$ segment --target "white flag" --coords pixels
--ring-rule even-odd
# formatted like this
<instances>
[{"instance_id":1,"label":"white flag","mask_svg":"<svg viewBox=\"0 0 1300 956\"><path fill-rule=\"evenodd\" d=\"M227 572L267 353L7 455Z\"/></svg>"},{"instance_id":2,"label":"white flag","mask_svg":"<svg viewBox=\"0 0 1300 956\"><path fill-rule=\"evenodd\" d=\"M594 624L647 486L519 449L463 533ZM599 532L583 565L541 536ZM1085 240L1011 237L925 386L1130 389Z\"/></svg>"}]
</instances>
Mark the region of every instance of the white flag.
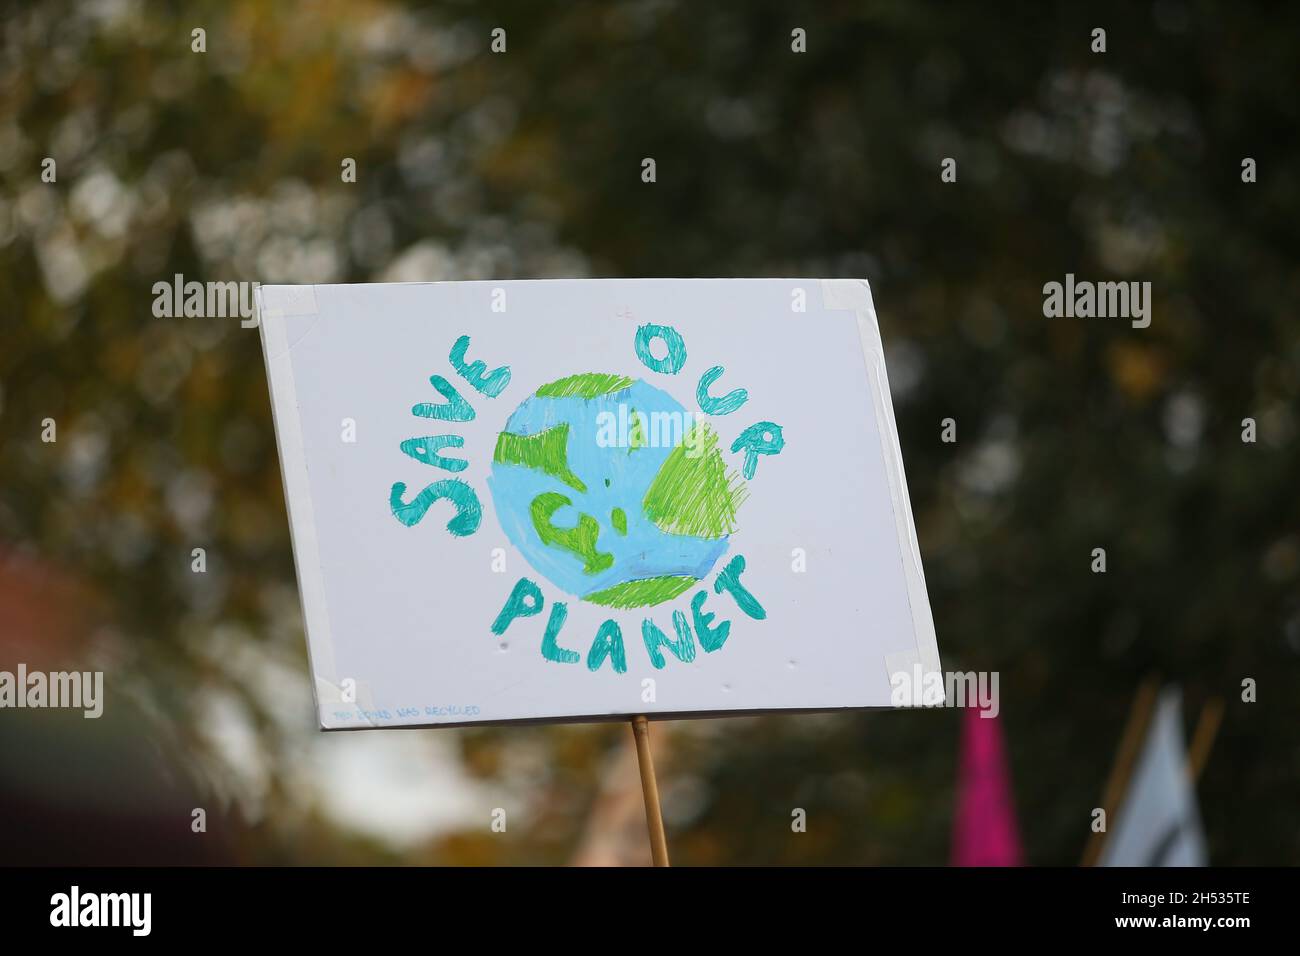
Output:
<instances>
[{"instance_id":1,"label":"white flag","mask_svg":"<svg viewBox=\"0 0 1300 956\"><path fill-rule=\"evenodd\" d=\"M1161 695L1145 746L1124 800L1118 809L1117 823L1103 850L1100 866L1206 866L1206 852L1192 782L1189 777L1181 721L1181 694L1172 687Z\"/></svg>"}]
</instances>

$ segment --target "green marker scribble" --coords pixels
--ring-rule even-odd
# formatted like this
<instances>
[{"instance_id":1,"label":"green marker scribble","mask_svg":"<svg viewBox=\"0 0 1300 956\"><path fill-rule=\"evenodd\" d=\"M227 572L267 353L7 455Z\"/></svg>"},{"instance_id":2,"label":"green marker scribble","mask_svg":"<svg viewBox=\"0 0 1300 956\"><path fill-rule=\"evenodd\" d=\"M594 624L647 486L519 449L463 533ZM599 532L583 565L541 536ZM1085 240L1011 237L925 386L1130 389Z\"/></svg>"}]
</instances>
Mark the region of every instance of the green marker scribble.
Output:
<instances>
[{"instance_id":1,"label":"green marker scribble","mask_svg":"<svg viewBox=\"0 0 1300 956\"><path fill-rule=\"evenodd\" d=\"M633 408L629 410L630 423L628 441L628 453L630 454L633 450L647 446L648 442L643 425L643 416Z\"/></svg>"},{"instance_id":2,"label":"green marker scribble","mask_svg":"<svg viewBox=\"0 0 1300 956\"><path fill-rule=\"evenodd\" d=\"M597 550L597 540L600 530L600 524L590 515L581 514L577 525L572 528L557 528L550 520L557 509L573 504L569 498L559 493L547 492L534 497L530 507L530 513L533 525L544 545L553 545L573 554L582 560L585 574L595 574L610 568L614 562L614 555Z\"/></svg>"},{"instance_id":3,"label":"green marker scribble","mask_svg":"<svg viewBox=\"0 0 1300 956\"><path fill-rule=\"evenodd\" d=\"M670 600L683 593L696 583L696 579L689 576L662 576L623 582L612 587L584 596L584 600L598 605L624 609L658 604L664 601Z\"/></svg>"},{"instance_id":4,"label":"green marker scribble","mask_svg":"<svg viewBox=\"0 0 1300 956\"><path fill-rule=\"evenodd\" d=\"M515 464L535 469L552 476L579 492L586 492L586 486L570 469L567 458L567 448L569 425L561 424L533 435L520 435L509 432L499 433L493 461L502 464Z\"/></svg>"},{"instance_id":5,"label":"green marker scribble","mask_svg":"<svg viewBox=\"0 0 1300 956\"><path fill-rule=\"evenodd\" d=\"M611 511L611 522L616 531L621 535L626 536L627 532L627 520L625 511L622 508L616 507Z\"/></svg>"},{"instance_id":6,"label":"green marker scribble","mask_svg":"<svg viewBox=\"0 0 1300 956\"><path fill-rule=\"evenodd\" d=\"M591 399L627 388L635 383L631 378L605 373L580 373L560 379L542 386L535 391L537 396L554 398L575 396L586 399Z\"/></svg>"},{"instance_id":7,"label":"green marker scribble","mask_svg":"<svg viewBox=\"0 0 1300 956\"><path fill-rule=\"evenodd\" d=\"M665 461L642 501L645 513L661 530L670 533L713 539L724 537L736 531L736 511L748 495L743 480L734 472L729 473L717 447L717 435L703 423L694 426L680 445L676 446Z\"/></svg>"}]
</instances>

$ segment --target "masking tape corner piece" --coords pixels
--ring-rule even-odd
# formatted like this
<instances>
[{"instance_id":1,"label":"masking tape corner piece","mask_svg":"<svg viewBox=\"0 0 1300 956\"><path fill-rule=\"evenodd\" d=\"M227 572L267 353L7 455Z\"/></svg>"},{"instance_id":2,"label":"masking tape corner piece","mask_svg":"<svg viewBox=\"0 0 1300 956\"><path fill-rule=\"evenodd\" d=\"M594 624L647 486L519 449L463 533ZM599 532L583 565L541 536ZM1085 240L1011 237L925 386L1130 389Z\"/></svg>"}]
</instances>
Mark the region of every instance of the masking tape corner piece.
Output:
<instances>
[{"instance_id":1,"label":"masking tape corner piece","mask_svg":"<svg viewBox=\"0 0 1300 956\"><path fill-rule=\"evenodd\" d=\"M884 656L883 661L885 667L887 684L890 690L891 703L892 703L895 675L906 674L910 680L916 665L920 663L918 654L912 650L891 653Z\"/></svg>"},{"instance_id":2,"label":"masking tape corner piece","mask_svg":"<svg viewBox=\"0 0 1300 956\"><path fill-rule=\"evenodd\" d=\"M857 313L870 315L873 321L875 317L874 306L869 283L866 279L839 279L820 279L823 303L823 308L829 311L852 311Z\"/></svg>"},{"instance_id":3,"label":"masking tape corner piece","mask_svg":"<svg viewBox=\"0 0 1300 956\"><path fill-rule=\"evenodd\" d=\"M282 315L286 317L315 315L319 313L314 285L274 285L259 287L260 299L269 313Z\"/></svg>"},{"instance_id":4,"label":"masking tape corner piece","mask_svg":"<svg viewBox=\"0 0 1300 956\"><path fill-rule=\"evenodd\" d=\"M883 656L892 705L895 689L894 684L897 675L905 675L903 679L910 684L920 679L920 686L913 686L910 701L900 707L940 706L946 702L946 686L942 672L938 667L936 657L934 667L927 666L926 653L914 651L900 651ZM934 679L938 685L938 699L926 701L927 685Z\"/></svg>"},{"instance_id":5,"label":"masking tape corner piece","mask_svg":"<svg viewBox=\"0 0 1300 956\"><path fill-rule=\"evenodd\" d=\"M375 728L380 725L365 713L376 711L373 692L368 682L355 680L353 689L354 702L348 703L344 699L342 686L318 674L315 678L316 701L318 712L318 721L322 729L357 726L355 721L349 720L338 722L326 721L325 716L325 707L346 707L355 709L359 718L369 727Z\"/></svg>"}]
</instances>

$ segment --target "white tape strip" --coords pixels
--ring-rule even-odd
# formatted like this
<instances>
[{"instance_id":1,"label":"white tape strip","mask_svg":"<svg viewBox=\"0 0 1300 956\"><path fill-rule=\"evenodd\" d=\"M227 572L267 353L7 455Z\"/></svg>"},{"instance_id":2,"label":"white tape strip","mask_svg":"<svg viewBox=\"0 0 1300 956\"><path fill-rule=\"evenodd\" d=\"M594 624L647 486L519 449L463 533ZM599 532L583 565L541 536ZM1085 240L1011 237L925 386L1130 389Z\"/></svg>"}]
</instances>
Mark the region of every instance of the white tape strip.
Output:
<instances>
[{"instance_id":1,"label":"white tape strip","mask_svg":"<svg viewBox=\"0 0 1300 956\"><path fill-rule=\"evenodd\" d=\"M261 298L261 305L270 313L281 316L298 316L318 314L317 302L313 285L303 285L299 286L260 286Z\"/></svg>"},{"instance_id":2,"label":"white tape strip","mask_svg":"<svg viewBox=\"0 0 1300 956\"><path fill-rule=\"evenodd\" d=\"M342 683L336 684L317 676L315 691L321 727L336 725L331 711L341 710L353 713L353 719L339 721L336 726L354 726L355 721L359 719L372 728L380 726L379 721L369 716L378 709L375 705L372 688L368 682L354 679L346 694ZM350 679L345 677L341 681Z\"/></svg>"},{"instance_id":3,"label":"white tape strip","mask_svg":"<svg viewBox=\"0 0 1300 956\"><path fill-rule=\"evenodd\" d=\"M340 683L335 668L332 638L321 570L318 566L315 573L304 573L306 561L319 564L319 545L306 461L302 429L296 395L286 315L276 304L310 310L293 313L299 315L314 315L316 302L313 287L261 286L256 293L260 328L290 526L291 539L307 636L309 662L313 673L324 679L312 683L321 728L325 727L320 684ZM305 288L308 296L282 295L286 290L293 292Z\"/></svg>"},{"instance_id":4,"label":"white tape strip","mask_svg":"<svg viewBox=\"0 0 1300 956\"><path fill-rule=\"evenodd\" d=\"M821 280L824 309L831 311L852 311L860 314L869 313L874 324L875 314L869 284L866 280L838 279Z\"/></svg>"},{"instance_id":5,"label":"white tape strip","mask_svg":"<svg viewBox=\"0 0 1300 956\"><path fill-rule=\"evenodd\" d=\"M941 672L937 642L910 502L885 365L881 338L869 284L866 280L830 279L821 281L823 308L829 311L851 311L856 314L869 383L872 390L879 434L888 478L916 643L914 652L904 651L885 657L886 679L899 669L891 666L891 661L910 654L920 664L922 673Z\"/></svg>"},{"instance_id":6,"label":"white tape strip","mask_svg":"<svg viewBox=\"0 0 1300 956\"><path fill-rule=\"evenodd\" d=\"M940 706L946 699L946 687L942 672L926 669L922 664L918 655L913 650L886 654L884 659L886 674L891 690L891 698L899 707Z\"/></svg>"}]
</instances>

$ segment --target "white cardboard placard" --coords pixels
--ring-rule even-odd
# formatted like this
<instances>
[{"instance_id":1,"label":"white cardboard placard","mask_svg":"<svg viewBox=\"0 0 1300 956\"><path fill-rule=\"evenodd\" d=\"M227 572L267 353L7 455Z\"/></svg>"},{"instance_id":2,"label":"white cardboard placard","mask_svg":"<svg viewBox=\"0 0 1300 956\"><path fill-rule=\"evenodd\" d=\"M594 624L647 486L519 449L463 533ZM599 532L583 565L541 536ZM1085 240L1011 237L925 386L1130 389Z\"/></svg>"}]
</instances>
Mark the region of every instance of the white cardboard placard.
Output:
<instances>
[{"instance_id":1,"label":"white cardboard placard","mask_svg":"<svg viewBox=\"0 0 1300 956\"><path fill-rule=\"evenodd\" d=\"M321 728L329 729L884 707L899 703L893 672L937 673L940 667L869 286L855 280L718 279L485 281L259 288L258 308Z\"/></svg>"}]
</instances>

